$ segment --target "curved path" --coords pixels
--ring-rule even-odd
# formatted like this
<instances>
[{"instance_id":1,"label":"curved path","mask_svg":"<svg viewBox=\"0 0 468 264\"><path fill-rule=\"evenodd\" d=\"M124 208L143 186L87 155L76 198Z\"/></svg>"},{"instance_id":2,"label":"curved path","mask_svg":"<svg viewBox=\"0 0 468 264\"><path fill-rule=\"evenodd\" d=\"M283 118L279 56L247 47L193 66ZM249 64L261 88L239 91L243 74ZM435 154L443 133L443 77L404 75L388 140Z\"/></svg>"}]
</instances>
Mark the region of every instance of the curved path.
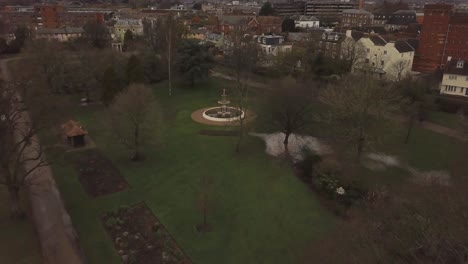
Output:
<instances>
[{"instance_id":1,"label":"curved path","mask_svg":"<svg viewBox=\"0 0 468 264\"><path fill-rule=\"evenodd\" d=\"M52 170L50 166L44 166L36 169L26 179L33 221L39 238L44 263L49 264L82 264L87 262L78 241L78 238L72 224L71 219L65 208L61 196L54 179ZM25 158L37 156L36 152L39 147L39 139L35 136L31 142L26 148L24 154ZM20 133L27 130L31 123L29 113L25 111L21 115L21 121L17 131ZM10 58L0 60L0 68L4 81L9 81L10 77L7 66L8 62L20 58ZM34 166L39 161L30 161L25 164L26 170Z\"/></svg>"},{"instance_id":2,"label":"curved path","mask_svg":"<svg viewBox=\"0 0 468 264\"><path fill-rule=\"evenodd\" d=\"M458 130L439 125L435 123L425 121L415 125L431 131L466 142L468 141L468 134ZM272 90L267 84L253 81L246 81L247 84L254 88L257 88L263 90ZM233 77L219 72L212 71L211 76L228 80L232 81L236 80ZM405 118L400 115L391 115L387 117L398 122L405 122Z\"/></svg>"}]
</instances>

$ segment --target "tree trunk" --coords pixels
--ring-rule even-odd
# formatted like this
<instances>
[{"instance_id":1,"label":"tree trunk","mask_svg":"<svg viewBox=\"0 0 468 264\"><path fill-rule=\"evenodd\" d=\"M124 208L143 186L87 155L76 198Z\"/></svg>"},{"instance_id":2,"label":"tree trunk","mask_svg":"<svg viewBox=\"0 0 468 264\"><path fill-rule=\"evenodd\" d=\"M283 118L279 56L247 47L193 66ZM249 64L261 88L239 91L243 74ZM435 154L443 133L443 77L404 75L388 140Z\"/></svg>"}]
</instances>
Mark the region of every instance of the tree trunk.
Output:
<instances>
[{"instance_id":1,"label":"tree trunk","mask_svg":"<svg viewBox=\"0 0 468 264\"><path fill-rule=\"evenodd\" d=\"M136 161L138 160L140 155L139 154L139 124L137 124L135 125L134 136L134 152L132 157L131 158L132 161Z\"/></svg>"},{"instance_id":2,"label":"tree trunk","mask_svg":"<svg viewBox=\"0 0 468 264\"><path fill-rule=\"evenodd\" d=\"M239 137L236 147L236 152L239 153L240 151L241 141L242 143L243 137L243 132L244 128L243 119L244 118L240 117L239 135Z\"/></svg>"},{"instance_id":3,"label":"tree trunk","mask_svg":"<svg viewBox=\"0 0 468 264\"><path fill-rule=\"evenodd\" d=\"M356 161L359 161L361 157L362 152L363 152L365 141L365 139L362 132L361 130L357 144L357 152Z\"/></svg>"},{"instance_id":4,"label":"tree trunk","mask_svg":"<svg viewBox=\"0 0 468 264\"><path fill-rule=\"evenodd\" d=\"M414 123L414 115L411 115L409 122L407 133L404 141L404 144L408 144L409 142L410 137Z\"/></svg>"},{"instance_id":5,"label":"tree trunk","mask_svg":"<svg viewBox=\"0 0 468 264\"><path fill-rule=\"evenodd\" d=\"M13 186L14 187L9 187L8 189L10 197L10 209L11 217L16 218L21 218L23 215L22 208L21 210L19 191L19 187Z\"/></svg>"},{"instance_id":6,"label":"tree trunk","mask_svg":"<svg viewBox=\"0 0 468 264\"><path fill-rule=\"evenodd\" d=\"M167 39L167 43L168 47L167 46L168 52L167 56L168 64L168 72L169 90L169 96L172 96L172 86L171 67L171 56L172 48L171 50L172 42L172 32L170 27L169 30Z\"/></svg>"},{"instance_id":7,"label":"tree trunk","mask_svg":"<svg viewBox=\"0 0 468 264\"><path fill-rule=\"evenodd\" d=\"M291 133L290 132L286 132L288 133L285 133L285 138L283 142L285 150L285 154L287 158L288 157L291 155L289 155L289 151L288 147L289 139Z\"/></svg>"}]
</instances>

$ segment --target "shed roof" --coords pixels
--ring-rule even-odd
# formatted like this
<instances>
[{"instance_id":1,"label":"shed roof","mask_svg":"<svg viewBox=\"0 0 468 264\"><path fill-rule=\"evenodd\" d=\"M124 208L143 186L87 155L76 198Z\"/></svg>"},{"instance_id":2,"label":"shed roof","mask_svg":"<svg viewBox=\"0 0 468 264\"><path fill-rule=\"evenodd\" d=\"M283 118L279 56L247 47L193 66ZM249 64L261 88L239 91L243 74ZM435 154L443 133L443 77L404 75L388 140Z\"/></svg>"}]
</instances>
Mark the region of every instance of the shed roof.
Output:
<instances>
[{"instance_id":1,"label":"shed roof","mask_svg":"<svg viewBox=\"0 0 468 264\"><path fill-rule=\"evenodd\" d=\"M88 131L84 130L81 124L78 122L74 120L69 120L69 121L62 125L62 128L67 137L73 137L77 136L86 135L88 134Z\"/></svg>"}]
</instances>

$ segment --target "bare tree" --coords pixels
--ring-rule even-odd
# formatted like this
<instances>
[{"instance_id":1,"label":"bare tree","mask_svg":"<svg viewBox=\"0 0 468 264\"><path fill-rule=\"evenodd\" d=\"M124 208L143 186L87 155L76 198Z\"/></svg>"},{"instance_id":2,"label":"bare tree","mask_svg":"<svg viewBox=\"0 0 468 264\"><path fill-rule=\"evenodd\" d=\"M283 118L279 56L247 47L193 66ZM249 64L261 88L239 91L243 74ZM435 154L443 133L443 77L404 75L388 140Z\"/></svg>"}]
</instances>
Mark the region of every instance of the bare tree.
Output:
<instances>
[{"instance_id":1,"label":"bare tree","mask_svg":"<svg viewBox=\"0 0 468 264\"><path fill-rule=\"evenodd\" d=\"M405 145L409 142L410 136L415 123L418 119L422 120L429 107L428 97L426 96L427 88L421 81L417 80L413 80L410 78L406 78L401 80L396 83L396 87L399 91L401 95L400 105L400 109L402 113L406 119L408 125L406 135L404 141Z\"/></svg>"},{"instance_id":2,"label":"bare tree","mask_svg":"<svg viewBox=\"0 0 468 264\"><path fill-rule=\"evenodd\" d=\"M129 86L126 90L120 93L110 107L108 116L112 130L122 144L130 150L130 159L136 161L142 158L140 151L150 125L149 123L151 118L151 112L154 101L153 93L151 89L141 84L134 84Z\"/></svg>"},{"instance_id":3,"label":"bare tree","mask_svg":"<svg viewBox=\"0 0 468 264\"><path fill-rule=\"evenodd\" d=\"M356 147L356 159L359 160L362 153L365 149L367 143L375 136L372 131L372 129L384 115L390 111L395 104L395 98L391 89L383 84L369 77L351 75L342 79L339 83L330 86L322 93L322 100L331 106L331 110L329 114L330 121L334 123L338 126L338 130L344 132L342 136Z\"/></svg>"},{"instance_id":4,"label":"bare tree","mask_svg":"<svg viewBox=\"0 0 468 264\"><path fill-rule=\"evenodd\" d=\"M288 148L289 138L292 133L296 133L304 130L311 121L312 110L311 107L311 98L309 98L305 89L296 84L294 80L288 79L290 80L284 80L270 95L267 103L265 116L270 116L271 118L270 122L285 135L283 143L285 148L285 153L288 158L289 156L289 152Z\"/></svg>"},{"instance_id":5,"label":"bare tree","mask_svg":"<svg viewBox=\"0 0 468 264\"><path fill-rule=\"evenodd\" d=\"M225 55L225 61L227 66L229 67L230 73L234 78L235 84L232 90L234 95L236 107L240 110L244 112L244 117L240 117L239 135L239 139L236 146L236 151L239 153L245 130L245 118L247 115L247 104L249 96L250 86L248 85L249 75L257 63L258 59L260 53L256 44L252 39L248 37L240 30L232 30L228 38L228 46Z\"/></svg>"},{"instance_id":6,"label":"bare tree","mask_svg":"<svg viewBox=\"0 0 468 264\"><path fill-rule=\"evenodd\" d=\"M200 210L203 219L201 223L197 225L197 230L200 232L208 232L211 230L212 226L208 223L207 218L209 212L211 208L212 196L213 181L212 177L206 175L201 177L200 182L200 187L198 201L198 209Z\"/></svg>"},{"instance_id":7,"label":"bare tree","mask_svg":"<svg viewBox=\"0 0 468 264\"><path fill-rule=\"evenodd\" d=\"M27 179L30 174L38 168L47 165L43 157L43 151L41 146L37 141L36 128L32 122L26 117L27 113L23 111L24 107L18 86L1 83L0 88L0 184L5 185L8 190L10 197L10 203L11 215L14 217L20 217L23 213L20 204L20 191L27 183Z\"/></svg>"},{"instance_id":8,"label":"bare tree","mask_svg":"<svg viewBox=\"0 0 468 264\"><path fill-rule=\"evenodd\" d=\"M146 23L145 31L147 40L151 48L155 53L160 55L164 54L167 63L168 79L168 92L170 97L172 94L172 70L177 47L182 37L186 32L186 28L177 21L172 14L169 14L166 19L161 21L157 19L156 23Z\"/></svg>"},{"instance_id":9,"label":"bare tree","mask_svg":"<svg viewBox=\"0 0 468 264\"><path fill-rule=\"evenodd\" d=\"M406 72L408 67L408 62L404 60L399 60L392 64L391 69L395 75L396 78L395 81L399 82L403 80L406 76Z\"/></svg>"},{"instance_id":10,"label":"bare tree","mask_svg":"<svg viewBox=\"0 0 468 264\"><path fill-rule=\"evenodd\" d=\"M365 61L366 57L366 51L364 46L360 42L356 42L353 38L349 37L346 37L341 44L341 59L345 61L346 62L348 67L348 71L351 72L354 67L362 65Z\"/></svg>"},{"instance_id":11,"label":"bare tree","mask_svg":"<svg viewBox=\"0 0 468 264\"><path fill-rule=\"evenodd\" d=\"M465 181L453 186L442 186L437 184L421 185L407 182L400 190L387 194L376 200L367 200L362 206L352 210L350 219L339 224L336 234L328 237L332 238L321 240L318 244L312 246L304 263L314 263L318 261L322 263L422 263L440 264L447 263L458 263L462 264L468 262L468 218L465 213L468 209L468 199Z\"/></svg>"}]
</instances>

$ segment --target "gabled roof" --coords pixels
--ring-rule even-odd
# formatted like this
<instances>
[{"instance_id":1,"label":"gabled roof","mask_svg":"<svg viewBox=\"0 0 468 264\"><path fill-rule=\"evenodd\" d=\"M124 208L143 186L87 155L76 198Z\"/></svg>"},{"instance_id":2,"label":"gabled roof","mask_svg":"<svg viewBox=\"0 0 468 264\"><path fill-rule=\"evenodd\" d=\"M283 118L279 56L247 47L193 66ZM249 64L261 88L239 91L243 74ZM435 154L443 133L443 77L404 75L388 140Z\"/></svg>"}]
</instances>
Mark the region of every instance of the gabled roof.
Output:
<instances>
[{"instance_id":1,"label":"gabled roof","mask_svg":"<svg viewBox=\"0 0 468 264\"><path fill-rule=\"evenodd\" d=\"M283 20L281 17L271 16L258 16L256 19L256 20L260 25L277 24L281 25L281 24Z\"/></svg>"},{"instance_id":2,"label":"gabled roof","mask_svg":"<svg viewBox=\"0 0 468 264\"><path fill-rule=\"evenodd\" d=\"M407 52L415 51L415 50L407 41L401 40L397 40L395 43L395 47L400 53Z\"/></svg>"},{"instance_id":3,"label":"gabled roof","mask_svg":"<svg viewBox=\"0 0 468 264\"><path fill-rule=\"evenodd\" d=\"M295 15L297 16L292 16L291 19L294 19L296 21L318 21L320 20L313 16L298 15L300 16Z\"/></svg>"},{"instance_id":4,"label":"gabled roof","mask_svg":"<svg viewBox=\"0 0 468 264\"><path fill-rule=\"evenodd\" d=\"M73 120L70 120L61 126L64 132L67 137L72 137L84 135L87 135L88 133L87 131L83 129L82 125L78 122Z\"/></svg>"},{"instance_id":5,"label":"gabled roof","mask_svg":"<svg viewBox=\"0 0 468 264\"><path fill-rule=\"evenodd\" d=\"M462 60L457 59L453 59L447 63L447 67L446 68L445 73L452 74L468 76L468 62L466 62ZM460 61L463 66L461 67L457 67L459 64Z\"/></svg>"},{"instance_id":6,"label":"gabled roof","mask_svg":"<svg viewBox=\"0 0 468 264\"><path fill-rule=\"evenodd\" d=\"M386 42L380 35L374 34L370 34L369 36L369 40L371 40L374 44L375 45L379 46L383 46L387 44L387 40Z\"/></svg>"},{"instance_id":7,"label":"gabled roof","mask_svg":"<svg viewBox=\"0 0 468 264\"><path fill-rule=\"evenodd\" d=\"M393 14L400 15L416 15L416 12L413 10L399 10L395 12L393 12Z\"/></svg>"},{"instance_id":8,"label":"gabled roof","mask_svg":"<svg viewBox=\"0 0 468 264\"><path fill-rule=\"evenodd\" d=\"M80 34L84 33L84 29L83 28L75 27L77 28L71 27L65 27L63 28L39 28L36 30L36 34Z\"/></svg>"},{"instance_id":9,"label":"gabled roof","mask_svg":"<svg viewBox=\"0 0 468 264\"><path fill-rule=\"evenodd\" d=\"M249 18L249 16L245 16L227 15L222 15L224 16L220 16L219 19L220 23L224 24L235 25L243 24L247 22Z\"/></svg>"},{"instance_id":10,"label":"gabled roof","mask_svg":"<svg viewBox=\"0 0 468 264\"><path fill-rule=\"evenodd\" d=\"M342 11L343 14L363 14L370 15L373 14L363 9L347 9Z\"/></svg>"},{"instance_id":11,"label":"gabled roof","mask_svg":"<svg viewBox=\"0 0 468 264\"><path fill-rule=\"evenodd\" d=\"M310 33L298 32L289 32L287 36L287 40L293 42L298 42L306 40L310 38L311 36L311 34Z\"/></svg>"}]
</instances>

